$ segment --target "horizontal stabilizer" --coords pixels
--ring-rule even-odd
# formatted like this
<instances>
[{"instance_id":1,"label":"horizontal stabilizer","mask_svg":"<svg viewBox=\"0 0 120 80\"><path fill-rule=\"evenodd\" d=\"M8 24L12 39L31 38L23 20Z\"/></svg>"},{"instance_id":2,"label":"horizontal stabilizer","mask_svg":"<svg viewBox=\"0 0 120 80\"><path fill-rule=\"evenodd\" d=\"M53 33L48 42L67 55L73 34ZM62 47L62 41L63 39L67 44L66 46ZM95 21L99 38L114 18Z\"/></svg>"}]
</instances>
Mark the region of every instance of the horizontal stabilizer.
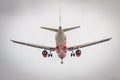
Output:
<instances>
[{"instance_id":1,"label":"horizontal stabilizer","mask_svg":"<svg viewBox=\"0 0 120 80\"><path fill-rule=\"evenodd\" d=\"M80 28L80 26L75 26L77 27L74 27L63 29L64 32L72 30L78 28Z\"/></svg>"},{"instance_id":2,"label":"horizontal stabilizer","mask_svg":"<svg viewBox=\"0 0 120 80\"><path fill-rule=\"evenodd\" d=\"M49 30L54 32L58 32L58 29L49 28L45 27L40 27L43 29Z\"/></svg>"}]
</instances>

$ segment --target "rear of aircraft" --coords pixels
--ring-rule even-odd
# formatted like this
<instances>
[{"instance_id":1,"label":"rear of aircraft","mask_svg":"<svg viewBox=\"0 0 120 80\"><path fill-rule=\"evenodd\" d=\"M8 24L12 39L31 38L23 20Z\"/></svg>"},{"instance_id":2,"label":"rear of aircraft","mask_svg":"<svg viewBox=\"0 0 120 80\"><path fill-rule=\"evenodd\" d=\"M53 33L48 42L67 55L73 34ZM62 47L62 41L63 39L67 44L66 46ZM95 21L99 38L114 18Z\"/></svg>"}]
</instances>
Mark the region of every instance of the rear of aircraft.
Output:
<instances>
[{"instance_id":1,"label":"rear of aircraft","mask_svg":"<svg viewBox=\"0 0 120 80\"><path fill-rule=\"evenodd\" d=\"M61 29L64 31L62 32L66 32L77 28L80 28L80 26L75 26L77 27L73 27L62 29L61 27L60 27L57 29L45 27L40 27L43 29L50 30L48 31L58 32L60 28Z\"/></svg>"}]
</instances>

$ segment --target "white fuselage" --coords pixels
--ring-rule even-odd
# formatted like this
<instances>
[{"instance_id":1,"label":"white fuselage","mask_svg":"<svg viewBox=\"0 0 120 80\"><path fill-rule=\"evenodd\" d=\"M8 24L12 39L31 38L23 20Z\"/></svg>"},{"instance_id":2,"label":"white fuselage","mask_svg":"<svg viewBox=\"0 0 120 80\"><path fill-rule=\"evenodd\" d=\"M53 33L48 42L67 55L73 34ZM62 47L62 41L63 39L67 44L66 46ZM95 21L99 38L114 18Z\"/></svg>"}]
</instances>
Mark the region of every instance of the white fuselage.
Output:
<instances>
[{"instance_id":1,"label":"white fuselage","mask_svg":"<svg viewBox=\"0 0 120 80\"><path fill-rule=\"evenodd\" d=\"M58 55L58 57L62 58L61 59L65 58L67 50L66 41L66 36L65 36L63 31L61 27L59 27L59 29L56 35L56 51Z\"/></svg>"}]
</instances>

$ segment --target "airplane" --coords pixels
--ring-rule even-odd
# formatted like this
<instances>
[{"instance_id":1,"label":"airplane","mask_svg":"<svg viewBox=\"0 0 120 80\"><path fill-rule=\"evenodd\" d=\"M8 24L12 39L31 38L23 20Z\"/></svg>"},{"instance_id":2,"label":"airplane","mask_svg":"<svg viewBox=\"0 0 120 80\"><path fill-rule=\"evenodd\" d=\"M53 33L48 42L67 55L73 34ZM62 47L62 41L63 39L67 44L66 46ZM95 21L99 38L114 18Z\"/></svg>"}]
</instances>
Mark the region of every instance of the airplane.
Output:
<instances>
[{"instance_id":1,"label":"airplane","mask_svg":"<svg viewBox=\"0 0 120 80\"><path fill-rule=\"evenodd\" d=\"M51 53L52 51L56 51L56 52L58 56L61 60L61 64L63 64L63 59L66 57L67 51L71 51L73 52L69 55L72 57L76 57L74 56L79 57L81 56L81 48L87 47L93 45L104 42L111 40L113 38L107 38L100 40L84 44L83 44L72 46L68 47L70 46L67 46L66 41L67 43L66 37L67 36L63 33L77 28L80 28L80 26L72 27L63 29L61 26L61 15L60 13L59 18L60 25L58 29L50 28L46 27L42 27L40 28L55 32L57 33L55 37L56 42L56 46L54 47L39 45L33 44L25 42L15 41L17 40L11 40L12 42L28 46L38 48L43 49L42 53L43 57L46 57L44 58L49 57L53 57L53 54ZM50 51L50 52L49 54L48 51ZM75 53L74 51L75 49Z\"/></svg>"}]
</instances>

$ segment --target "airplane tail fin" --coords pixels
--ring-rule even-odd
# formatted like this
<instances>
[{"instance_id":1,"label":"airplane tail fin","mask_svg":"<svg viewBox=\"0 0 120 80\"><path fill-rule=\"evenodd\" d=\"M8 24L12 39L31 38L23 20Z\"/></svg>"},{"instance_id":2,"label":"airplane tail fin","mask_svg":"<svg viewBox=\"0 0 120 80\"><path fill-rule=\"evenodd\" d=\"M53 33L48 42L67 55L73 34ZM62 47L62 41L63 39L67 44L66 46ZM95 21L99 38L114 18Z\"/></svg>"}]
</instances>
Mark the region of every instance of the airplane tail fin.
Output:
<instances>
[{"instance_id":1,"label":"airplane tail fin","mask_svg":"<svg viewBox=\"0 0 120 80\"><path fill-rule=\"evenodd\" d=\"M59 10L59 29L50 28L44 27L40 27L43 29L49 30L54 32L58 32L58 31L61 27L61 7ZM80 28L80 26L75 26L77 27L74 27L63 29L63 32L65 32L78 28Z\"/></svg>"},{"instance_id":2,"label":"airplane tail fin","mask_svg":"<svg viewBox=\"0 0 120 80\"><path fill-rule=\"evenodd\" d=\"M74 27L63 29L63 32L69 31L73 29L79 28L81 26L78 26ZM61 19L62 21L61 16L61 8L59 8L59 27L61 27Z\"/></svg>"},{"instance_id":3,"label":"airplane tail fin","mask_svg":"<svg viewBox=\"0 0 120 80\"><path fill-rule=\"evenodd\" d=\"M58 32L58 29L49 28L45 27L40 27L43 29L49 30L54 32Z\"/></svg>"},{"instance_id":4,"label":"airplane tail fin","mask_svg":"<svg viewBox=\"0 0 120 80\"><path fill-rule=\"evenodd\" d=\"M75 26L77 27L74 27L63 29L64 32L72 30L78 28L80 28L80 26Z\"/></svg>"}]
</instances>

